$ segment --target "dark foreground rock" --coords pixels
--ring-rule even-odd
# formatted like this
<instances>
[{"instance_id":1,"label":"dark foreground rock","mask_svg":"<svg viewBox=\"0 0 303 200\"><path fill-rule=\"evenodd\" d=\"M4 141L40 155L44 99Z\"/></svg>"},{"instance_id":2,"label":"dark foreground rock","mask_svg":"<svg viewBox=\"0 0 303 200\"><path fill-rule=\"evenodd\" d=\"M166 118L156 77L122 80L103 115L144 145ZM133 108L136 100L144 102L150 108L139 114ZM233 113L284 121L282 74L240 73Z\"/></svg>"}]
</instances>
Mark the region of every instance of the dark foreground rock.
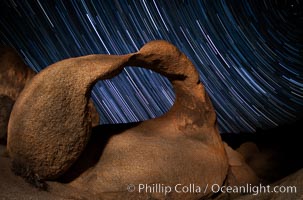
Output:
<instances>
[{"instance_id":1,"label":"dark foreground rock","mask_svg":"<svg viewBox=\"0 0 303 200\"><path fill-rule=\"evenodd\" d=\"M9 96L3 95L0 94L0 144L6 144L7 138L7 128L11 111L13 106L14 102Z\"/></svg>"},{"instance_id":2,"label":"dark foreground rock","mask_svg":"<svg viewBox=\"0 0 303 200\"><path fill-rule=\"evenodd\" d=\"M284 200L288 199L295 200L302 200L303 198L303 168L295 173L271 185L270 186L270 191L266 191L261 193L257 193L243 196L235 199L238 200ZM274 190L275 186L276 188L274 192Z\"/></svg>"}]
</instances>

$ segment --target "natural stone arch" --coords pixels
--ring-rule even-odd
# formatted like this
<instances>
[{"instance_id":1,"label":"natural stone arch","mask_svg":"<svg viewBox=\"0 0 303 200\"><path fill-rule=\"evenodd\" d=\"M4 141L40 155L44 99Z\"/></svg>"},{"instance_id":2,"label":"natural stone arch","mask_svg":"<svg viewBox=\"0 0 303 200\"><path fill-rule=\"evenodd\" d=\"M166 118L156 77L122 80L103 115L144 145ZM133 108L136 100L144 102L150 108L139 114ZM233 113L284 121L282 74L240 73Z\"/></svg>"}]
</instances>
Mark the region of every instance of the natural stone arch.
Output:
<instances>
[{"instance_id":1,"label":"natural stone arch","mask_svg":"<svg viewBox=\"0 0 303 200\"><path fill-rule=\"evenodd\" d=\"M17 52L17 51L12 48L8 47L0 47L0 108L0 144L6 144L7 133L7 129L9 117L13 106L19 95L22 91L26 84L28 84L31 80L37 73L29 67L25 63L21 57ZM89 103L89 112L92 117L92 121L94 126L99 125L99 115L94 106L92 100Z\"/></svg>"},{"instance_id":2,"label":"natural stone arch","mask_svg":"<svg viewBox=\"0 0 303 200\"><path fill-rule=\"evenodd\" d=\"M226 177L228 165L225 150L217 129L215 112L203 85L200 83L198 73L189 59L174 46L164 41L152 41L143 46L139 52L120 56L110 55L92 55L68 59L56 63L41 71L26 87L16 102L10 118L8 133L8 148L10 155L14 161L27 168L44 179L55 179L64 173L77 159L85 147L90 136L91 130L91 121L88 111L88 104L89 96L92 86L99 80L109 79L121 72L125 66L138 66L151 69L167 77L172 84L176 95L175 103L169 111L160 117L142 122L134 128L121 133L122 137L115 142L110 142L106 152L113 150L116 155L106 154L103 164L100 158L100 166L94 169L98 171L104 168L104 163L110 163L107 159L119 158L119 153L115 151L115 146L121 147L127 143L127 139L135 140L138 135L157 137L165 138L164 142L171 140L178 143L170 145L171 156L176 156L176 162L166 164L169 175L158 177L161 181L167 181L171 178L175 182L178 175L187 183L191 179L195 179L202 187L209 183L222 184ZM190 144L197 145L197 149L186 150L187 144L180 150L178 144L185 140ZM118 192L123 190L122 185L126 183L118 183L114 181L109 184ZM151 174L145 178L151 182L155 177ZM106 188L96 187L97 191L106 192ZM81 177L80 181L76 179L75 184L79 185L85 178ZM177 154L178 150L185 152L183 157ZM134 176L127 176L124 181L129 180ZM192 170L194 175L182 168ZM136 162L140 166L140 162L145 160L137 160ZM206 194L211 193L209 188ZM132 155L130 159L136 159Z\"/></svg>"}]
</instances>

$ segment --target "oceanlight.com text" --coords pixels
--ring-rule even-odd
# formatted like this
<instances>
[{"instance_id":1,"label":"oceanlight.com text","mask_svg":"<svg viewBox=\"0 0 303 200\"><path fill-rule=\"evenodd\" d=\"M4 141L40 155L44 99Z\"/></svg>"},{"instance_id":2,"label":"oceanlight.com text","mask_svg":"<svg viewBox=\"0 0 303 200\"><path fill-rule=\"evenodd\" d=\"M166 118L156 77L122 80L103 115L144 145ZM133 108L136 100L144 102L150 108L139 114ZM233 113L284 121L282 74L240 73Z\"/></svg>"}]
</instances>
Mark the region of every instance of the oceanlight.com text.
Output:
<instances>
[{"instance_id":1,"label":"oceanlight.com text","mask_svg":"<svg viewBox=\"0 0 303 200\"><path fill-rule=\"evenodd\" d=\"M206 184L205 186L201 186L197 184L183 184L169 185L159 183L155 184L136 184L138 185L131 184L127 185L127 189L129 192L148 193L162 193L166 195L173 192L178 193L206 193L210 192L217 193L229 193L250 194L257 195L261 193L296 193L297 191L296 186L281 186L261 185L263 184L255 185L248 184L241 186L222 186L218 184Z\"/></svg>"}]
</instances>

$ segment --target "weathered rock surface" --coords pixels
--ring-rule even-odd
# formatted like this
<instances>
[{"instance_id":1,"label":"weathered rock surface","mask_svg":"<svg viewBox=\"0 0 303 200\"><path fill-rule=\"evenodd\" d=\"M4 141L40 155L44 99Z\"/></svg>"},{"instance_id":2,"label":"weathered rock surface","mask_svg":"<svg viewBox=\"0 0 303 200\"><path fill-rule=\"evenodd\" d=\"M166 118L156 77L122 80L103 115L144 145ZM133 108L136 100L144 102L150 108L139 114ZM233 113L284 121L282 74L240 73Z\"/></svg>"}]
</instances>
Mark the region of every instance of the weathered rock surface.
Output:
<instances>
[{"instance_id":1,"label":"weathered rock surface","mask_svg":"<svg viewBox=\"0 0 303 200\"><path fill-rule=\"evenodd\" d=\"M303 198L303 168L295 173L271 185L270 190L270 191L263 192L256 194L251 194L239 197L235 200L284 200L288 199L295 200L302 200ZM279 192L274 192L274 187L277 186L276 191L278 191Z\"/></svg>"},{"instance_id":2,"label":"weathered rock surface","mask_svg":"<svg viewBox=\"0 0 303 200\"><path fill-rule=\"evenodd\" d=\"M269 184L277 181L297 171L303 167L303 160L297 158L300 158L303 151L303 147L301 144L301 132L303 125L303 120L299 120L295 123L280 125L274 129L260 130L252 134L245 133L237 134L221 134L222 139L244 156L246 162L261 180L264 183Z\"/></svg>"},{"instance_id":3,"label":"weathered rock surface","mask_svg":"<svg viewBox=\"0 0 303 200\"><path fill-rule=\"evenodd\" d=\"M244 157L241 154L234 150L225 143L224 143L229 163L229 169L227 178L226 185L231 186L245 186L248 184L252 185L252 186L260 184L260 180L255 173L251 168L245 161ZM228 195L230 199L234 198L242 194L234 193L227 194Z\"/></svg>"},{"instance_id":4,"label":"weathered rock surface","mask_svg":"<svg viewBox=\"0 0 303 200\"><path fill-rule=\"evenodd\" d=\"M19 95L25 86L36 74L33 70L24 63L22 59L14 49L7 47L0 47L0 143L6 144L8 120L13 106ZM92 101L89 104L90 111L89 112L92 118L93 126L99 125L99 115L94 106Z\"/></svg>"},{"instance_id":5,"label":"weathered rock surface","mask_svg":"<svg viewBox=\"0 0 303 200\"><path fill-rule=\"evenodd\" d=\"M255 144L251 142L247 142L242 144L241 145L237 150L244 158L246 163L247 163L256 174L257 176L261 178L263 182L274 182L270 180L273 179L278 176L279 172L279 168L281 164L277 157L279 157L279 154L276 149L267 148L260 150L259 149L256 144Z\"/></svg>"},{"instance_id":6,"label":"weathered rock surface","mask_svg":"<svg viewBox=\"0 0 303 200\"><path fill-rule=\"evenodd\" d=\"M3 200L77 200L82 199L101 200L89 193L85 193L65 184L54 182L46 182L49 186L49 191L45 191L38 189L27 183L20 177L16 176L10 169L11 163L4 146L0 144L0 199Z\"/></svg>"},{"instance_id":7,"label":"weathered rock surface","mask_svg":"<svg viewBox=\"0 0 303 200\"><path fill-rule=\"evenodd\" d=\"M204 189L207 184L222 184L226 177L228 168L226 153L217 128L215 111L194 67L187 57L172 45L164 41L154 41L145 45L136 53L118 56L110 55L93 55L63 60L48 67L35 76L22 92L15 105L9 122L8 151L15 163L31 170L40 177L46 179L55 179L67 171L77 160L84 151L91 134L91 119L88 113L88 103L90 90L96 81L111 78L120 73L124 66L138 66L151 69L167 77L172 84L177 97L172 108L163 116L114 131L112 135L100 127L99 134L108 137L105 144L97 159L97 163L81 174L70 183L73 187L101 196L105 199L145 199L149 198L162 199L198 199L212 194L209 188L204 193L178 194L173 192L166 196L162 193L149 193L127 192L127 184L149 184L158 183L173 186L180 183L186 185L194 183Z\"/></svg>"}]
</instances>

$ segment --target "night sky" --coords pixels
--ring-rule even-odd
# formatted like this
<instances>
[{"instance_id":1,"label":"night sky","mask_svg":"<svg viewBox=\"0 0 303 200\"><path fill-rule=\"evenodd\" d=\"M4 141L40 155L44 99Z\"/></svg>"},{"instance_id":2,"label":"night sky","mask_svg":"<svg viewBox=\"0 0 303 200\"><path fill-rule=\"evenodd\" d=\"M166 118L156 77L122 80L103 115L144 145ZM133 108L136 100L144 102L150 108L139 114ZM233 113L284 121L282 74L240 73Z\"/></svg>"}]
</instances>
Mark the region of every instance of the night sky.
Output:
<instances>
[{"instance_id":1,"label":"night sky","mask_svg":"<svg viewBox=\"0 0 303 200\"><path fill-rule=\"evenodd\" d=\"M176 1L160 0L113 0L109 1L93 0L14 0L0 0L0 44L14 47L24 59L27 64L37 72L53 63L66 58L91 54L125 54L138 51L148 41L159 39L167 40L176 46L189 57L200 73L200 79L205 86L216 110L220 132L252 132L260 128L266 129L286 123L291 123L302 117L303 107L303 2L299 0L208 0ZM94 88L92 95L100 114L102 123L124 123L144 120L160 116L170 108L174 101L174 93L168 80L154 72L145 69L127 67L120 75L112 79L98 82Z\"/></svg>"}]
</instances>

